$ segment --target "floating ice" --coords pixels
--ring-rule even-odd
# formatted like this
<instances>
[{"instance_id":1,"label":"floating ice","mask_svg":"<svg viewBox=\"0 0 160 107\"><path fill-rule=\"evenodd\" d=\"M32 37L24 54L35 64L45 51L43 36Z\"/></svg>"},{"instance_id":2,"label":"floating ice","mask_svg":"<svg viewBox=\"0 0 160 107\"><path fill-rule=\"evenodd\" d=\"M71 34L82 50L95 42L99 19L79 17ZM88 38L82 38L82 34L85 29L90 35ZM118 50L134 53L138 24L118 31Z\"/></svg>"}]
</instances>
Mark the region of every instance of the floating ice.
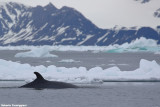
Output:
<instances>
[{"instance_id":1,"label":"floating ice","mask_svg":"<svg viewBox=\"0 0 160 107\"><path fill-rule=\"evenodd\" d=\"M51 51L92 51L93 53L97 53L101 51L104 52L118 53L127 52L160 52L160 45L157 45L157 41L151 39L147 39L143 37L139 38L141 39L135 39L137 40L130 42L132 43L125 43L121 45L117 45L103 46L14 46L0 47L0 50L33 50L30 52L35 54L35 56L42 56L43 54L43 53ZM20 54L21 57L21 55L23 56L24 54ZM26 53L29 54L30 57L30 53ZM37 52L39 53L36 53Z\"/></svg>"},{"instance_id":2,"label":"floating ice","mask_svg":"<svg viewBox=\"0 0 160 107\"><path fill-rule=\"evenodd\" d=\"M115 53L130 52L155 52L160 51L160 45L157 45L157 41L151 39L147 39L143 37L139 38L141 39L135 39L137 40L130 42L132 43L125 43L121 45L115 45L111 46L109 50L106 51L108 52Z\"/></svg>"},{"instance_id":3,"label":"floating ice","mask_svg":"<svg viewBox=\"0 0 160 107\"><path fill-rule=\"evenodd\" d=\"M72 59L65 59L58 62L68 63L72 63L79 62L81 61L76 61Z\"/></svg>"},{"instance_id":4,"label":"floating ice","mask_svg":"<svg viewBox=\"0 0 160 107\"><path fill-rule=\"evenodd\" d=\"M62 81L76 83L92 83L96 82L109 81L114 80L121 81L136 80L134 81L143 80L149 80L147 81L154 80L160 80L160 65L157 64L156 61L148 61L144 59L141 59L140 63L139 68L133 71L122 71L117 67L112 67L107 69L103 69L100 67L95 67L88 70L84 67L78 67L80 68L72 67L74 68L57 67L53 65L46 67L42 65L40 66L31 66L28 64L22 64L15 62L8 61L0 59L0 66L1 70L0 75L0 79L15 80L28 80L36 78L34 77L36 76L32 73L35 71L40 72L46 79L51 80Z\"/></svg>"},{"instance_id":5,"label":"floating ice","mask_svg":"<svg viewBox=\"0 0 160 107\"><path fill-rule=\"evenodd\" d=\"M16 57L57 57L57 55L54 55L49 53L50 49L47 47L42 47L40 48L32 48L32 50L28 52L17 53L15 56Z\"/></svg>"}]
</instances>

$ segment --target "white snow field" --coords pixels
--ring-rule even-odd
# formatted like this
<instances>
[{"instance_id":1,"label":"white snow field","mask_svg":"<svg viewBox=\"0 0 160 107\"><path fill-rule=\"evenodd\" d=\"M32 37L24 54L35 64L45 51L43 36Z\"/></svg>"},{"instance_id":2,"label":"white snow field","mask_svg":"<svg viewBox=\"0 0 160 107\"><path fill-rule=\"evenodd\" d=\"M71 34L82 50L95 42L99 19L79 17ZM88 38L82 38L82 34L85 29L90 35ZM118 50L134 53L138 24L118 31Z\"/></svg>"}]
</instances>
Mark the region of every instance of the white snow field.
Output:
<instances>
[{"instance_id":1,"label":"white snow field","mask_svg":"<svg viewBox=\"0 0 160 107\"><path fill-rule=\"evenodd\" d=\"M51 80L61 81L77 83L86 83L99 82L112 80L123 81L136 80L134 81L145 80L152 80L150 81L156 80L160 80L160 65L157 64L156 61L148 61L144 59L141 59L139 66L139 68L133 71L121 71L117 66L106 69L102 69L101 67L95 67L88 70L84 67L78 67L80 68L72 67L74 68L57 67L53 65L46 67L42 65L40 66L31 66L28 64L21 64L16 62L8 61L0 59L0 69L1 67L0 78L2 80L31 80L35 78L35 75L32 73L36 71L41 73L46 79Z\"/></svg>"}]
</instances>

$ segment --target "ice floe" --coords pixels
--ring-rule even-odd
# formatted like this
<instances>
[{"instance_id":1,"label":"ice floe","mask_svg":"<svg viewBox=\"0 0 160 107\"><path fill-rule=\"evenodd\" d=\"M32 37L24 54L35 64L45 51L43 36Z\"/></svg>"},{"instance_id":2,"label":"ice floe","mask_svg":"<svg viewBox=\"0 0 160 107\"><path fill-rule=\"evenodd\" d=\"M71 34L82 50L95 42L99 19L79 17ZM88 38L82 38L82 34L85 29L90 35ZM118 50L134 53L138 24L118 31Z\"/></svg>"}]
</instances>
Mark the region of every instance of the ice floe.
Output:
<instances>
[{"instance_id":1,"label":"ice floe","mask_svg":"<svg viewBox=\"0 0 160 107\"><path fill-rule=\"evenodd\" d=\"M42 56L38 54L41 54L46 52L48 53L50 51L92 51L93 53L104 52L114 53L131 52L153 52L155 53L160 52L160 45L158 45L156 40L148 39L147 39L143 37L139 38L141 39L137 39L133 41L130 43L125 43L121 45L117 45L101 46L60 46L62 45L58 46L12 46L0 47L0 50L31 50L31 52L27 53L24 54L29 54L29 57L31 54L29 53L35 53L32 55L37 56ZM20 54L20 55L17 56L25 55Z\"/></svg>"},{"instance_id":2,"label":"ice floe","mask_svg":"<svg viewBox=\"0 0 160 107\"><path fill-rule=\"evenodd\" d=\"M72 59L64 59L58 62L67 63L74 63L79 62L81 61L76 61Z\"/></svg>"},{"instance_id":3,"label":"ice floe","mask_svg":"<svg viewBox=\"0 0 160 107\"><path fill-rule=\"evenodd\" d=\"M50 49L46 47L42 47L40 48L35 48L30 51L26 52L18 53L14 56L16 57L57 57L59 56L55 55L49 53Z\"/></svg>"},{"instance_id":4,"label":"ice floe","mask_svg":"<svg viewBox=\"0 0 160 107\"><path fill-rule=\"evenodd\" d=\"M46 67L42 65L40 66L31 66L28 64L21 64L16 62L8 61L0 59L0 66L1 70L0 75L0 80L28 80L36 78L34 77L36 76L32 73L35 71L40 72L46 79L51 80L62 81L76 83L90 83L106 81L110 81L114 80L119 81L128 81L132 80L137 81L141 80L154 81L160 80L160 65L155 62L157 61L150 61L143 59L141 59L139 66L140 67L133 71L121 71L117 66L106 69L102 69L101 67L95 67L88 70L84 67L75 68L77 67L70 68L62 67L57 67L53 65Z\"/></svg>"}]
</instances>

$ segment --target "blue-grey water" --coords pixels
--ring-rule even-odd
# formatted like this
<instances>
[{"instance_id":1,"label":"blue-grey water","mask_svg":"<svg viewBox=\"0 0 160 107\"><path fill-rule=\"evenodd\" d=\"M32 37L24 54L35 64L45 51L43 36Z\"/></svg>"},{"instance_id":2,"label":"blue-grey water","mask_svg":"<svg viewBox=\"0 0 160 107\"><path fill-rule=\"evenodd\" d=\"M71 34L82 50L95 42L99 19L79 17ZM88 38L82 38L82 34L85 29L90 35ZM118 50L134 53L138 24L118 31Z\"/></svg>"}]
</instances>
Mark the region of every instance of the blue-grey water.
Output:
<instances>
[{"instance_id":1,"label":"blue-grey water","mask_svg":"<svg viewBox=\"0 0 160 107\"><path fill-rule=\"evenodd\" d=\"M0 81L0 106L3 107L3 104L10 105L14 104L17 105L23 105L29 107L160 107L160 82L106 82L102 84L87 84L82 86L82 88L74 89L46 89L40 90L21 88L17 88L26 83L23 81ZM103 69L108 68L114 66L118 66L122 70L128 70L130 71L139 68L139 61L142 59L152 60L156 60L156 62L160 64L160 55L156 55L153 53L106 53L102 52L98 53L93 53L89 51L87 52L70 52L72 51L66 52L50 52L58 56L58 58L18 58L14 57L15 54L23 51L15 51L7 50L5 51L0 51L0 59L9 60L16 62L23 63L27 63L33 66L43 65L47 66L52 65L63 67L78 67L82 66L88 69L98 66L102 67ZM72 59L78 62L60 62L64 59Z\"/></svg>"},{"instance_id":2,"label":"blue-grey water","mask_svg":"<svg viewBox=\"0 0 160 107\"><path fill-rule=\"evenodd\" d=\"M21 82L14 83L12 84L12 88L7 87L7 84L11 84L3 81L0 82L0 83L0 103L3 104L19 104L27 105L27 107L160 107L160 83L158 82L128 82L120 82L122 83L115 82L111 82L105 83L101 85L94 85L86 87L75 89L49 89L37 90L33 89L21 88L13 87L13 84L15 84L15 86L22 84ZM6 86L6 88L3 87Z\"/></svg>"},{"instance_id":3,"label":"blue-grey water","mask_svg":"<svg viewBox=\"0 0 160 107\"><path fill-rule=\"evenodd\" d=\"M0 50L0 59L2 59L10 61L22 63L22 64L27 63L33 66L43 65L45 66L54 65L58 67L68 67L66 68L75 67L85 67L88 69L90 69L94 67L101 67L104 69L109 68L115 66L119 67L121 70L130 71L137 69L139 67L139 63L141 59L145 59L150 61L155 60L159 65L160 63L160 55L158 54L144 52L130 53L108 53L104 52L94 53L90 51L83 52L69 51L64 52L58 51L50 52L58 56L57 58L53 57L49 58L42 57L38 58L25 58L19 57L21 58L16 58L15 55L20 52L26 52L24 51L3 50ZM65 59L71 59L75 61L76 62L60 62Z\"/></svg>"}]
</instances>

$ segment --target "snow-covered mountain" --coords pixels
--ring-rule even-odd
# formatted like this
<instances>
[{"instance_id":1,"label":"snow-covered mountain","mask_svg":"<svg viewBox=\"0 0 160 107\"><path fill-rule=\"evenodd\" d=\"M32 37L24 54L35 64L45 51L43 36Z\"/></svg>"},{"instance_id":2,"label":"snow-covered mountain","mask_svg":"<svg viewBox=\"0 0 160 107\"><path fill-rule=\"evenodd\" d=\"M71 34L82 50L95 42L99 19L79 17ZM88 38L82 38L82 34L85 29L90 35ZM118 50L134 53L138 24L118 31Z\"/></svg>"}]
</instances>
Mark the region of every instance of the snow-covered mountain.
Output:
<instances>
[{"instance_id":1,"label":"snow-covered mountain","mask_svg":"<svg viewBox=\"0 0 160 107\"><path fill-rule=\"evenodd\" d=\"M160 26L157 26L156 30L150 27L137 27L127 28L123 27L119 28L116 27L112 29L103 29L99 28L86 18L79 12L76 10L72 8L68 7L65 6L59 9L58 9L52 4L51 3L43 7L41 6L32 7L12 2L8 2L10 3L0 3L0 45L4 46L5 45L98 45L103 46L113 44L122 44L127 42L131 43L130 42L138 38L143 37L156 40L160 43L160 34L159 32ZM159 10L157 10L154 15L155 17L159 17ZM147 0L142 0L145 1Z\"/></svg>"}]
</instances>

